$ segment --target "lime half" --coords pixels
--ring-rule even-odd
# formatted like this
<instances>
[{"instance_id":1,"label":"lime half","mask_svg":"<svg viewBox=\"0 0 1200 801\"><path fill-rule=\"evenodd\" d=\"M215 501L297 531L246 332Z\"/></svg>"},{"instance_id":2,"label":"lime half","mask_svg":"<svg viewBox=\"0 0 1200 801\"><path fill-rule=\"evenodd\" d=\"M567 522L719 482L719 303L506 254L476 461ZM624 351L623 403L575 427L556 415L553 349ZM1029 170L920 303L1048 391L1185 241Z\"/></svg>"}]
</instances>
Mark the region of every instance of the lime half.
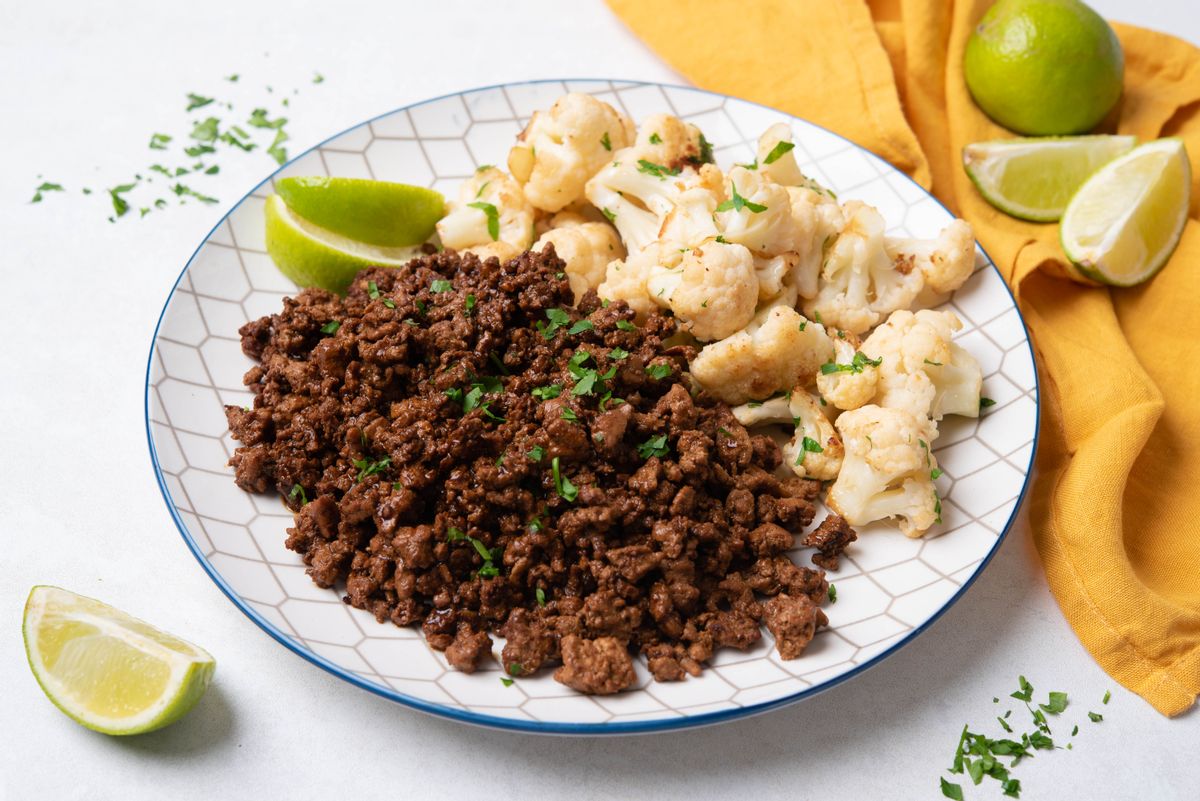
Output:
<instances>
[{"instance_id":1,"label":"lime half","mask_svg":"<svg viewBox=\"0 0 1200 801\"><path fill-rule=\"evenodd\" d=\"M335 292L344 292L359 270L372 266L399 267L420 253L417 247L384 248L357 241L320 227L293 212L278 194L267 199L265 211L267 250L281 272L302 287L319 287Z\"/></svg>"},{"instance_id":2,"label":"lime half","mask_svg":"<svg viewBox=\"0 0 1200 801\"><path fill-rule=\"evenodd\" d=\"M277 192L294 212L316 225L353 240L382 247L393 247L417 245L427 240L434 232L435 223L444 215L444 200L441 194L428 188L383 181L322 176L285 178L276 182Z\"/></svg>"},{"instance_id":3,"label":"lime half","mask_svg":"<svg viewBox=\"0 0 1200 801\"><path fill-rule=\"evenodd\" d=\"M1190 197L1190 165L1182 139L1168 138L1144 144L1104 166L1084 183L1069 203L1061 221L1061 234L1064 251L1077 270L1088 279L1110 285L1126 286L1141 283L1162 268L1179 242L1187 220Z\"/></svg>"},{"instance_id":4,"label":"lime half","mask_svg":"<svg viewBox=\"0 0 1200 801\"><path fill-rule=\"evenodd\" d=\"M1135 136L1097 136L1052 138L1020 138L968 144L963 151L964 170L983 196L991 205L1014 217L1037 222L1051 222L1059 219L1071 198L1088 177L1109 161L1130 151L1136 144Z\"/></svg>"},{"instance_id":5,"label":"lime half","mask_svg":"<svg viewBox=\"0 0 1200 801\"><path fill-rule=\"evenodd\" d=\"M38 682L50 700L71 718L91 729L113 735L139 734L160 728L184 716L206 691L215 670L215 661L207 652L96 600L51 586L34 586L28 598L24 615L23 632L28 661Z\"/></svg>"}]
</instances>

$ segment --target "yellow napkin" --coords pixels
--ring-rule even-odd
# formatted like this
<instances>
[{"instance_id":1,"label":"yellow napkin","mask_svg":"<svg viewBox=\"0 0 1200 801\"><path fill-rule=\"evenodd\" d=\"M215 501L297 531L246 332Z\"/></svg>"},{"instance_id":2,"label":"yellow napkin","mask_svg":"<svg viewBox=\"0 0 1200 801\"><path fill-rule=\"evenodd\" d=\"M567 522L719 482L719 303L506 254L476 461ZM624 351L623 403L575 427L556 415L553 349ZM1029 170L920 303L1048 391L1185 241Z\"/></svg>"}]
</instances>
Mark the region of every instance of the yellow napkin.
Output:
<instances>
[{"instance_id":1,"label":"yellow napkin","mask_svg":"<svg viewBox=\"0 0 1200 801\"><path fill-rule=\"evenodd\" d=\"M1033 533L1052 592L1081 641L1109 674L1168 716L1190 708L1200 690L1200 359L1200 314L1192 308L1200 299L1200 184L1193 184L1192 216L1183 240L1165 271L1139 289L1086 288L1063 279L1057 226L1022 223L993 210L974 190L960 167L960 148L970 142L1012 135L987 119L971 102L960 69L964 43L990 0L609 0L616 13L673 67L700 86L767 104L831 128L890 160L973 224L978 238L1016 292L1036 347L1041 381L1042 423L1037 479L1030 507ZM1105 126L1146 140L1165 135L1184 137L1193 156L1200 153L1200 50L1170 36L1119 24L1114 26L1126 52L1126 89L1121 106Z\"/></svg>"}]
</instances>

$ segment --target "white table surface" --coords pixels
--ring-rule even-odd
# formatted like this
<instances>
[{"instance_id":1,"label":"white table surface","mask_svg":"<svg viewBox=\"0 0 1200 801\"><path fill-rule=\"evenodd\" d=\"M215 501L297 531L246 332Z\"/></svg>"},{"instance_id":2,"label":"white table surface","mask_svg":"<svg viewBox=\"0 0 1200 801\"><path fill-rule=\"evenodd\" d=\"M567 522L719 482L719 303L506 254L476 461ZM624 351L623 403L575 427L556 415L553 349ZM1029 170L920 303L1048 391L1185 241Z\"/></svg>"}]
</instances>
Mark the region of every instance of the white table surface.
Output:
<instances>
[{"instance_id":1,"label":"white table surface","mask_svg":"<svg viewBox=\"0 0 1200 801\"><path fill-rule=\"evenodd\" d=\"M1077 642L1049 594L1023 521L976 584L929 632L862 676L792 707L740 722L674 734L590 740L496 733L425 716L351 687L288 653L233 607L201 570L173 526L152 475L143 424L143 377L150 336L165 297L185 261L222 212L270 169L264 158L222 159L218 206L190 205L110 225L101 198L77 195L80 186L109 187L148 163L148 133L182 126L182 94L238 92L249 103L267 86L301 89L290 110L293 153L370 116L426 97L500 81L567 76L681 81L597 2L216 2L24 3L0 0L0 119L5 156L0 162L1 263L9 288L1 293L0 501L0 801L36 799L512 798L933 799L964 722L995 733L993 696L1006 697L1022 672L1042 691L1063 689L1076 701L1063 718L1083 719L1074 750L1040 754L1017 769L1028 799L1196 799L1200 783L1194 764L1200 714L1169 721L1106 677ZM50 706L27 670L18 632L24 596L36 583L52 583L98 597L206 646L220 661L215 685L187 719L154 735L117 740L83 730ZM1093 0L1102 13L1200 41L1200 21L1188 0ZM28 205L39 174L74 191ZM1083 714L1112 688L1103 724L1089 724ZM998 786L966 787L967 798L999 798ZM243 75L236 88L220 80L231 71ZM328 78L320 87L309 83L314 70Z\"/></svg>"}]
</instances>

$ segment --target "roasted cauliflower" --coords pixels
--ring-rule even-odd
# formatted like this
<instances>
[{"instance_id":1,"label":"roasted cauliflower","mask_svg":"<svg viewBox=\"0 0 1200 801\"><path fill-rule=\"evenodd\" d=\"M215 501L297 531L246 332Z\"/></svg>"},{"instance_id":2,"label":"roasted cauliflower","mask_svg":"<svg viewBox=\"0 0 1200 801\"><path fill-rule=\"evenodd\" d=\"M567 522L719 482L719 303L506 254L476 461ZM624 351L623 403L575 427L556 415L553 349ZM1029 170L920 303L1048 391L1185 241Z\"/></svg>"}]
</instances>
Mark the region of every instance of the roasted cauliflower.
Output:
<instances>
[{"instance_id":1,"label":"roasted cauliflower","mask_svg":"<svg viewBox=\"0 0 1200 801\"><path fill-rule=\"evenodd\" d=\"M552 228L541 236L531 249L539 252L548 244L553 244L556 253L566 264L565 270L576 302L589 290L600 285L605 279L607 266L611 261L625 259L626 253L617 233L608 223L590 222L578 215L560 211L552 220Z\"/></svg>"},{"instance_id":2,"label":"roasted cauliflower","mask_svg":"<svg viewBox=\"0 0 1200 801\"><path fill-rule=\"evenodd\" d=\"M608 161L613 152L629 146L634 140L634 125L629 119L609 105L589 95L578 93L570 93L560 98L548 111L536 111L508 155L508 166L513 176L523 187L526 198L534 207L551 212L557 212L581 197L587 180Z\"/></svg>"},{"instance_id":3,"label":"roasted cauliflower","mask_svg":"<svg viewBox=\"0 0 1200 801\"><path fill-rule=\"evenodd\" d=\"M903 272L917 272L923 277L925 285L937 293L948 293L961 287L973 272L975 261L975 241L970 223L957 218L943 229L935 240L926 240L906 238L886 238L885 243L886 249L894 264L896 270Z\"/></svg>"},{"instance_id":4,"label":"roasted cauliflower","mask_svg":"<svg viewBox=\"0 0 1200 801\"><path fill-rule=\"evenodd\" d=\"M759 312L745 328L722 340L706 345L691 363L691 372L695 380L717 398L732 405L763 399L796 386L809 386L820 365L828 362L833 353L833 345L822 326L807 320L790 307L777 304Z\"/></svg>"},{"instance_id":5,"label":"roasted cauliflower","mask_svg":"<svg viewBox=\"0 0 1200 801\"><path fill-rule=\"evenodd\" d=\"M596 289L600 298L610 300L625 300L637 315L639 320L643 320L656 308L647 290L647 282L652 270L670 270L678 268L683 258L680 249L666 243L653 242L639 251L633 251L623 260L612 261L607 265L604 279Z\"/></svg>"},{"instance_id":6,"label":"roasted cauliflower","mask_svg":"<svg viewBox=\"0 0 1200 801\"><path fill-rule=\"evenodd\" d=\"M650 299L661 306L669 308L682 323L682 328L701 341L719 340L745 327L754 316L759 295L758 282L751 253L743 246L709 240L695 247L685 249L677 266L656 265L650 268L646 284Z\"/></svg>"},{"instance_id":7,"label":"roasted cauliflower","mask_svg":"<svg viewBox=\"0 0 1200 801\"><path fill-rule=\"evenodd\" d=\"M835 424L843 442L844 452L842 467L826 498L826 504L853 526L859 526L887 518L898 518L901 532L910 537L919 537L940 520L941 504L933 481L938 467L930 446L937 432L930 421L901 409L891 409L871 404L841 414Z\"/></svg>"},{"instance_id":8,"label":"roasted cauliflower","mask_svg":"<svg viewBox=\"0 0 1200 801\"><path fill-rule=\"evenodd\" d=\"M881 406L905 410L915 416L940 420L946 413L977 417L982 383L981 368L969 352L952 341L952 335L963 326L957 316L951 311L920 310L916 312L901 310L895 312L864 341L862 349L867 356L881 361L878 371L878 384L873 402Z\"/></svg>"},{"instance_id":9,"label":"roasted cauliflower","mask_svg":"<svg viewBox=\"0 0 1200 801\"><path fill-rule=\"evenodd\" d=\"M816 378L817 387L824 399L838 409L845 410L854 409L869 403L876 394L879 378L879 364L859 352L857 338L848 333L845 337L831 337L834 351L833 361L821 366Z\"/></svg>"},{"instance_id":10,"label":"roasted cauliflower","mask_svg":"<svg viewBox=\"0 0 1200 801\"><path fill-rule=\"evenodd\" d=\"M790 440L782 449L785 464L799 476L823 480L835 480L842 465L843 445L832 424L824 414L814 396L803 387L796 387L788 393L759 403L750 403L737 406L732 409L735 418L746 427L785 424L792 429L793 434Z\"/></svg>"},{"instance_id":11,"label":"roasted cauliflower","mask_svg":"<svg viewBox=\"0 0 1200 801\"><path fill-rule=\"evenodd\" d=\"M795 250L795 227L791 214L791 199L786 188L767 179L757 171L736 165L726 176L726 188L728 195L716 208L717 224L726 240L744 245L756 254L769 256Z\"/></svg>"},{"instance_id":12,"label":"roasted cauliflower","mask_svg":"<svg viewBox=\"0 0 1200 801\"><path fill-rule=\"evenodd\" d=\"M527 201L518 183L510 176L495 167L485 167L480 169L460 187L458 200L450 202L448 214L435 225L441 241L445 247L460 250L496 243L505 243L520 252L529 249L533 241L534 231L534 209Z\"/></svg>"}]
</instances>

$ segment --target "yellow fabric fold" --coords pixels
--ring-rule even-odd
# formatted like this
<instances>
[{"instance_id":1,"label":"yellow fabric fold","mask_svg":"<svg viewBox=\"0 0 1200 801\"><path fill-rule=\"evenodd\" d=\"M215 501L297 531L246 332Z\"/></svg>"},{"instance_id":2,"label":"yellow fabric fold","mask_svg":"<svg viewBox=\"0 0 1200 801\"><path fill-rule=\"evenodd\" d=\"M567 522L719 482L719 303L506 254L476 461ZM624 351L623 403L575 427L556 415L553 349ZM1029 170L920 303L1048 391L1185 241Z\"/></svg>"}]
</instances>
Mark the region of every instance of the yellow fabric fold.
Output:
<instances>
[{"instance_id":1,"label":"yellow fabric fold","mask_svg":"<svg viewBox=\"0 0 1200 801\"><path fill-rule=\"evenodd\" d=\"M1191 707L1200 690L1200 361L1193 356L1193 343L1200 342L1200 316L1190 309L1200 289L1200 172L1194 169L1191 219L1180 246L1165 269L1148 284L1132 289L1088 288L1065 280L1057 226L1019 222L993 209L979 196L961 169L960 150L969 142L1012 136L977 110L960 73L964 43L991 0L657 0L608 0L615 12L674 68L699 86L763 103L819 123L878 153L926 187L975 227L977 237L1013 288L1034 340L1041 383L1042 432L1030 511L1033 534L1051 590L1081 642L1112 677L1169 716ZM1147 140L1166 135L1182 137L1194 159L1200 152L1200 51L1178 38L1114 23L1126 55L1126 85L1120 106L1101 126Z\"/></svg>"}]
</instances>

